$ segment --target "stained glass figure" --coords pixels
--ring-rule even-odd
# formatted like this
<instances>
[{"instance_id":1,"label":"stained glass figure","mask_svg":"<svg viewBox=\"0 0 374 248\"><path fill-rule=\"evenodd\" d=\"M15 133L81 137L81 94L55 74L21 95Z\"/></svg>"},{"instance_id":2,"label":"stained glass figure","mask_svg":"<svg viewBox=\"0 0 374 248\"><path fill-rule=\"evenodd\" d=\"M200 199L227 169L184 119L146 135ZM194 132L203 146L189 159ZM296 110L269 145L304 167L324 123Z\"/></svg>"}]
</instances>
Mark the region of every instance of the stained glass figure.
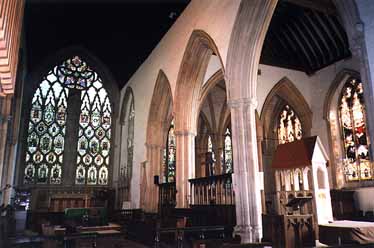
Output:
<instances>
[{"instance_id":1,"label":"stained glass figure","mask_svg":"<svg viewBox=\"0 0 374 248\"><path fill-rule=\"evenodd\" d=\"M339 114L344 144L346 177L347 181L367 180L372 178L372 170L369 159L369 153L366 124L366 115L363 91L362 82L351 77L344 85L341 93L339 105Z\"/></svg>"},{"instance_id":2,"label":"stained glass figure","mask_svg":"<svg viewBox=\"0 0 374 248\"><path fill-rule=\"evenodd\" d=\"M302 127L301 123L299 118L295 112L289 105L285 105L283 109L280 113L278 127L278 139L280 144L282 144L290 142L301 139L303 134Z\"/></svg>"},{"instance_id":3,"label":"stained glass figure","mask_svg":"<svg viewBox=\"0 0 374 248\"><path fill-rule=\"evenodd\" d=\"M226 128L224 140L224 153L223 155L224 159L225 173L231 173L233 172L233 168L232 151L232 144L231 133L229 128Z\"/></svg>"},{"instance_id":4,"label":"stained glass figure","mask_svg":"<svg viewBox=\"0 0 374 248\"><path fill-rule=\"evenodd\" d=\"M164 159L165 167L164 165L165 172L166 182L175 182L176 170L176 140L174 126L174 120L172 120L168 133L166 148L164 152Z\"/></svg>"}]
</instances>

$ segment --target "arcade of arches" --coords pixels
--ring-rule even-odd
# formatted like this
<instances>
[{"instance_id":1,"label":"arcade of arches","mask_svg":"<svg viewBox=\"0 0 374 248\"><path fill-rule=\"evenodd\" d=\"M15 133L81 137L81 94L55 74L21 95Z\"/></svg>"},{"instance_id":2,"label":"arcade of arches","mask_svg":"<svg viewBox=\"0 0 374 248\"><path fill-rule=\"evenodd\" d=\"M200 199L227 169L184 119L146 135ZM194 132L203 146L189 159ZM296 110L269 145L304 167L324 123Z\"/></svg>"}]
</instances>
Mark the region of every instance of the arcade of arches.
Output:
<instances>
[{"instance_id":1,"label":"arcade of arches","mask_svg":"<svg viewBox=\"0 0 374 248\"><path fill-rule=\"evenodd\" d=\"M162 220L170 219L174 210L184 209L188 225L197 225L191 216L209 210L213 217L204 221L211 226L230 226L234 235L240 236L242 243L271 242L277 248L274 216L310 216L314 240L318 240L318 229L322 216L318 199L322 193L327 200L335 219L349 218L374 211L370 200L374 195L374 89L373 85L374 33L372 12L374 3L361 0L321 1L266 0L236 1L191 1L172 27L121 90L106 65L85 49L69 47L49 56L37 71L26 72L24 61L18 60L21 44L23 1L4 0L7 4L4 13L10 13L0 20L10 26L2 30L0 63L0 203L13 206L25 202L24 206L30 212L57 213L69 208L103 207L110 212L139 209ZM304 149L311 153L307 163L296 155ZM294 198L301 201L298 210L287 208ZM292 147L294 154L288 155L281 147ZM292 247L285 236L281 245Z\"/></svg>"}]
</instances>

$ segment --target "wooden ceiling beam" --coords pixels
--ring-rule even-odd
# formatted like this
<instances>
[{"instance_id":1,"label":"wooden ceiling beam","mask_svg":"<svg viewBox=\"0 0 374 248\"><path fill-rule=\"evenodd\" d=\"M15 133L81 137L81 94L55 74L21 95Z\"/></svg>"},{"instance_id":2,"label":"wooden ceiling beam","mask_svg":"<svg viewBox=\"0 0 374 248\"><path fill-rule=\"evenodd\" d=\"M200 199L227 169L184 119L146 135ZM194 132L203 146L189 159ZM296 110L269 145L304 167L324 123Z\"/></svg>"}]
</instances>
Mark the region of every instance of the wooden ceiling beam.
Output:
<instances>
[{"instance_id":1,"label":"wooden ceiling beam","mask_svg":"<svg viewBox=\"0 0 374 248\"><path fill-rule=\"evenodd\" d=\"M310 9L331 15L338 15L337 12L335 5L329 0L284 0L282 1L290 3L296 5L297 5L301 7Z\"/></svg>"}]
</instances>

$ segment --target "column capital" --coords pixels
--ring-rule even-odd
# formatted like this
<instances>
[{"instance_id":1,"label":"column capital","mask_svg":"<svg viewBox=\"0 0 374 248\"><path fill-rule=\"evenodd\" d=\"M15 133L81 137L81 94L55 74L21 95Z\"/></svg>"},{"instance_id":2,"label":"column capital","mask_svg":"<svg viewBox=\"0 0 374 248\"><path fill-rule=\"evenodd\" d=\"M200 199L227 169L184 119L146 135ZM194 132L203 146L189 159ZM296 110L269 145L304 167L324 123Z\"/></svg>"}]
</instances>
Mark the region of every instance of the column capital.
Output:
<instances>
[{"instance_id":1,"label":"column capital","mask_svg":"<svg viewBox=\"0 0 374 248\"><path fill-rule=\"evenodd\" d=\"M232 99L227 102L229 103L227 103L230 108L238 108L242 106L249 106L255 108L259 105L258 104L257 98L251 97L253 98L246 98Z\"/></svg>"}]
</instances>

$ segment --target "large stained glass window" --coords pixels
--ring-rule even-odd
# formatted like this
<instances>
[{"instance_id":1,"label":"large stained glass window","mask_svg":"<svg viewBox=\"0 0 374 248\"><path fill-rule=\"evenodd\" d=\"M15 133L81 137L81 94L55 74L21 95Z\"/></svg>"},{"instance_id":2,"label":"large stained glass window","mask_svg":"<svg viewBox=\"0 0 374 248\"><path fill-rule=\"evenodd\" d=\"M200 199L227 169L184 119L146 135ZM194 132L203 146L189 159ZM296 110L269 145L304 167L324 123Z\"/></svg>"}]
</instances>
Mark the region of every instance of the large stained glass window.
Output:
<instances>
[{"instance_id":1,"label":"large stained glass window","mask_svg":"<svg viewBox=\"0 0 374 248\"><path fill-rule=\"evenodd\" d=\"M66 118L67 100L69 89L64 86L64 82L59 81L57 75L57 66L45 76L34 94L31 104L30 119L28 127L28 131L26 157L25 161L26 165L24 173L24 184L31 184L36 183L41 184L60 184L62 180L62 170Z\"/></svg>"},{"instance_id":2,"label":"large stained glass window","mask_svg":"<svg viewBox=\"0 0 374 248\"><path fill-rule=\"evenodd\" d=\"M176 170L176 141L174 125L174 120L172 120L168 133L166 147L164 150L164 166L165 180L163 181L170 182L175 182Z\"/></svg>"},{"instance_id":3,"label":"large stained glass window","mask_svg":"<svg viewBox=\"0 0 374 248\"><path fill-rule=\"evenodd\" d=\"M226 128L226 129L224 137L224 161L225 173L231 173L233 172L232 147L231 133L229 128Z\"/></svg>"},{"instance_id":4,"label":"large stained glass window","mask_svg":"<svg viewBox=\"0 0 374 248\"><path fill-rule=\"evenodd\" d=\"M296 140L300 140L302 137L302 126L299 118L296 114L294 110L288 105L285 105L282 111L280 112L278 128L278 139L280 144L291 142Z\"/></svg>"},{"instance_id":5,"label":"large stained glass window","mask_svg":"<svg viewBox=\"0 0 374 248\"><path fill-rule=\"evenodd\" d=\"M339 104L339 114L342 131L342 136L344 143L345 161L347 181L366 180L372 178L372 170L370 165L368 143L367 139L366 116L362 83L358 79L351 78L344 84L342 91Z\"/></svg>"},{"instance_id":6,"label":"large stained glass window","mask_svg":"<svg viewBox=\"0 0 374 248\"><path fill-rule=\"evenodd\" d=\"M108 169L109 167L110 142L111 136L111 106L107 92L104 88L101 80L94 71L91 79L87 81L85 89L81 91L81 111L79 121L78 150L76 174L76 184L101 185L107 185L109 173ZM91 70L86 67L81 70Z\"/></svg>"},{"instance_id":7,"label":"large stained glass window","mask_svg":"<svg viewBox=\"0 0 374 248\"><path fill-rule=\"evenodd\" d=\"M24 176L24 184L36 183L41 184L62 184L62 176L64 157L65 133L67 126L67 108L75 108L80 106L69 106L69 94L72 90L80 92L81 105L79 119L79 127L77 155L76 184L93 184L108 185L108 174L111 124L111 107L108 95L97 73L91 70L83 60L76 56L66 60L60 65L54 67L43 79L33 96L28 129L27 145ZM73 121L78 118L69 118Z\"/></svg>"}]
</instances>

